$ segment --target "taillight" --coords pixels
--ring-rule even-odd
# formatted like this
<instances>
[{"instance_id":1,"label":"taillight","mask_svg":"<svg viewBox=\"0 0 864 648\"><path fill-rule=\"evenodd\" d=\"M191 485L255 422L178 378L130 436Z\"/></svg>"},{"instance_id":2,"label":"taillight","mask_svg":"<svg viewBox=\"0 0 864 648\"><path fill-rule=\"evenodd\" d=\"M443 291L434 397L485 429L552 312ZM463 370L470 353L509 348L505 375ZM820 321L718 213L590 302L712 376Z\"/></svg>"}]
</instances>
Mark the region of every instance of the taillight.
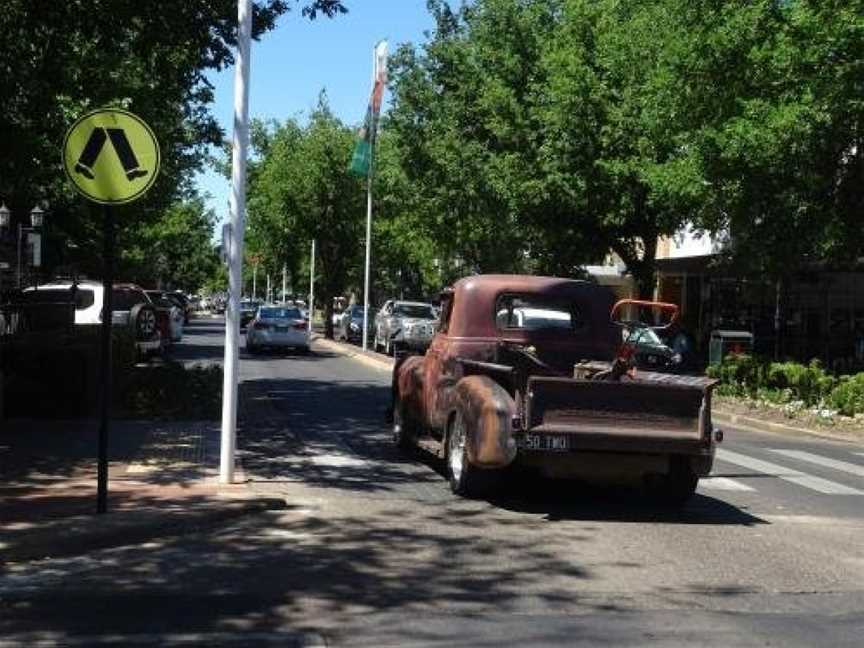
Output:
<instances>
[{"instance_id":1,"label":"taillight","mask_svg":"<svg viewBox=\"0 0 864 648\"><path fill-rule=\"evenodd\" d=\"M261 322L256 322L254 325L254 329L257 330L267 330L270 328L268 324Z\"/></svg>"},{"instance_id":2,"label":"taillight","mask_svg":"<svg viewBox=\"0 0 864 648\"><path fill-rule=\"evenodd\" d=\"M292 326L293 329L298 330L306 330L307 326L307 324L303 322L297 322L299 323L294 323Z\"/></svg>"}]
</instances>

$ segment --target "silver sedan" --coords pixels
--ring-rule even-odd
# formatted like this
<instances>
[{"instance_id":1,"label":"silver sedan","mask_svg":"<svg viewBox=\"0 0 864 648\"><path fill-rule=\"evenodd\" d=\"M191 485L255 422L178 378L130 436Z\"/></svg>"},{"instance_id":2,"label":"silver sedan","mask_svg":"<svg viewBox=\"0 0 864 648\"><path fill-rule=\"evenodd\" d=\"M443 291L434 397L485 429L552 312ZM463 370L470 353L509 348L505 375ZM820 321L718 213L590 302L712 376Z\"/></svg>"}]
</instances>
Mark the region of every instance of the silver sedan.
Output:
<instances>
[{"instance_id":1,"label":"silver sedan","mask_svg":"<svg viewBox=\"0 0 864 648\"><path fill-rule=\"evenodd\" d=\"M265 348L294 348L303 353L309 352L309 338L308 323L298 308L292 307L262 306L247 327L246 336L246 348L251 354Z\"/></svg>"}]
</instances>

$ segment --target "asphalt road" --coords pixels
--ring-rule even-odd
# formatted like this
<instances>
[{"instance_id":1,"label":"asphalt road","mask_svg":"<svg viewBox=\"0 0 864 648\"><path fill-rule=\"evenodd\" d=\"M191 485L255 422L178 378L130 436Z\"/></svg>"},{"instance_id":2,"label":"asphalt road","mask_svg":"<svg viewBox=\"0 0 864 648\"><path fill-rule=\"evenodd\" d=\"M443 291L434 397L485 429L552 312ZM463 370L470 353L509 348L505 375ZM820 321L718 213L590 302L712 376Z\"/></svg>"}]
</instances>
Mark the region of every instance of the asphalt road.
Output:
<instances>
[{"instance_id":1,"label":"asphalt road","mask_svg":"<svg viewBox=\"0 0 864 648\"><path fill-rule=\"evenodd\" d=\"M492 501L466 501L451 496L438 464L429 457L403 457L392 446L383 420L390 374L321 349L310 355L242 356L240 455L253 490L286 498L289 510L251 518L219 530L72 558L10 567L0 574L0 644L41 638L85 645L108 639L129 643L199 642L203 644L525 646L602 645L859 646L864 631L864 448L829 442L728 430L712 478L703 481L696 497L680 513L663 513L644 504L636 494L544 480ZM181 356L212 361L222 353L219 322L196 323Z\"/></svg>"}]
</instances>

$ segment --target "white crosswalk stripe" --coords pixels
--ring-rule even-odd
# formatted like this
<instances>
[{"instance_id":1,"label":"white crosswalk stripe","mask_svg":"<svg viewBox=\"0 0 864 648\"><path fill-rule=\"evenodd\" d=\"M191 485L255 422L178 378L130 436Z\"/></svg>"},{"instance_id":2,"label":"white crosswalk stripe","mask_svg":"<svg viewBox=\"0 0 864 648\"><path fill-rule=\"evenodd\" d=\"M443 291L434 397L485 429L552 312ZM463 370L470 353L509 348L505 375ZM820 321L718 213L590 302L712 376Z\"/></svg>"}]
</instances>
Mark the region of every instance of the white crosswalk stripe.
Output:
<instances>
[{"instance_id":1,"label":"white crosswalk stripe","mask_svg":"<svg viewBox=\"0 0 864 648\"><path fill-rule=\"evenodd\" d=\"M833 459L804 451L780 449L771 449L771 452L802 461L829 468L861 477L864 477L864 465L861 465Z\"/></svg>"},{"instance_id":2,"label":"white crosswalk stripe","mask_svg":"<svg viewBox=\"0 0 864 648\"><path fill-rule=\"evenodd\" d=\"M812 475L777 464L723 449L718 449L716 456L719 460L737 465L758 472L774 476L785 481L791 482L803 487L823 494L840 495L864 495L864 491Z\"/></svg>"},{"instance_id":3,"label":"white crosswalk stripe","mask_svg":"<svg viewBox=\"0 0 864 648\"><path fill-rule=\"evenodd\" d=\"M729 478L718 476L712 476L700 479L699 483L699 487L711 490L727 491L750 492L755 491L752 487L735 480Z\"/></svg>"}]
</instances>

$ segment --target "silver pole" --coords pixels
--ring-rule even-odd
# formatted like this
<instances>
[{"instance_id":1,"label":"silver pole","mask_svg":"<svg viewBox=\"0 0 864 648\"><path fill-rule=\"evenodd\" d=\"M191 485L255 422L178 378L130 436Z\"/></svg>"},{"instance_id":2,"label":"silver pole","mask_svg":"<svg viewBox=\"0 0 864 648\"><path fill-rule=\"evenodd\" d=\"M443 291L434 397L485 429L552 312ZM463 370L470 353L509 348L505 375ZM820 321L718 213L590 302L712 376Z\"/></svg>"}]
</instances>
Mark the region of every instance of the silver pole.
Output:
<instances>
[{"instance_id":1,"label":"silver pole","mask_svg":"<svg viewBox=\"0 0 864 648\"><path fill-rule=\"evenodd\" d=\"M227 484L234 481L239 365L239 305L242 287L242 270L246 201L246 166L248 142L248 101L251 37L251 0L238 0L238 47L235 71L234 122L233 136L231 213L232 235L229 250L229 301L226 313L226 332L224 365L220 468L220 483Z\"/></svg>"},{"instance_id":2,"label":"silver pole","mask_svg":"<svg viewBox=\"0 0 864 648\"><path fill-rule=\"evenodd\" d=\"M265 301L268 303L272 303L271 290L271 277L268 272L266 275L267 284Z\"/></svg>"},{"instance_id":3,"label":"silver pole","mask_svg":"<svg viewBox=\"0 0 864 648\"><path fill-rule=\"evenodd\" d=\"M282 280L282 303L284 304L287 299L286 295L287 273L287 265L283 265Z\"/></svg>"},{"instance_id":4,"label":"silver pole","mask_svg":"<svg viewBox=\"0 0 864 648\"><path fill-rule=\"evenodd\" d=\"M314 315L314 286L315 264L316 242L313 238L311 246L310 282L309 302L308 305L309 311L308 330L311 337Z\"/></svg>"},{"instance_id":5,"label":"silver pole","mask_svg":"<svg viewBox=\"0 0 864 648\"><path fill-rule=\"evenodd\" d=\"M365 352L368 348L368 329L369 291L371 256L371 234L372 212L372 181L374 165L374 149L376 124L374 113L371 117L370 150L370 160L367 178L367 207L366 230L365 262L364 273L364 300L362 342L362 348ZM375 82L377 75L377 55L376 48L373 48L373 63L372 88L374 93Z\"/></svg>"},{"instance_id":6,"label":"silver pole","mask_svg":"<svg viewBox=\"0 0 864 648\"><path fill-rule=\"evenodd\" d=\"M256 299L257 291L257 262L253 264L253 278L252 299L254 300Z\"/></svg>"}]
</instances>

